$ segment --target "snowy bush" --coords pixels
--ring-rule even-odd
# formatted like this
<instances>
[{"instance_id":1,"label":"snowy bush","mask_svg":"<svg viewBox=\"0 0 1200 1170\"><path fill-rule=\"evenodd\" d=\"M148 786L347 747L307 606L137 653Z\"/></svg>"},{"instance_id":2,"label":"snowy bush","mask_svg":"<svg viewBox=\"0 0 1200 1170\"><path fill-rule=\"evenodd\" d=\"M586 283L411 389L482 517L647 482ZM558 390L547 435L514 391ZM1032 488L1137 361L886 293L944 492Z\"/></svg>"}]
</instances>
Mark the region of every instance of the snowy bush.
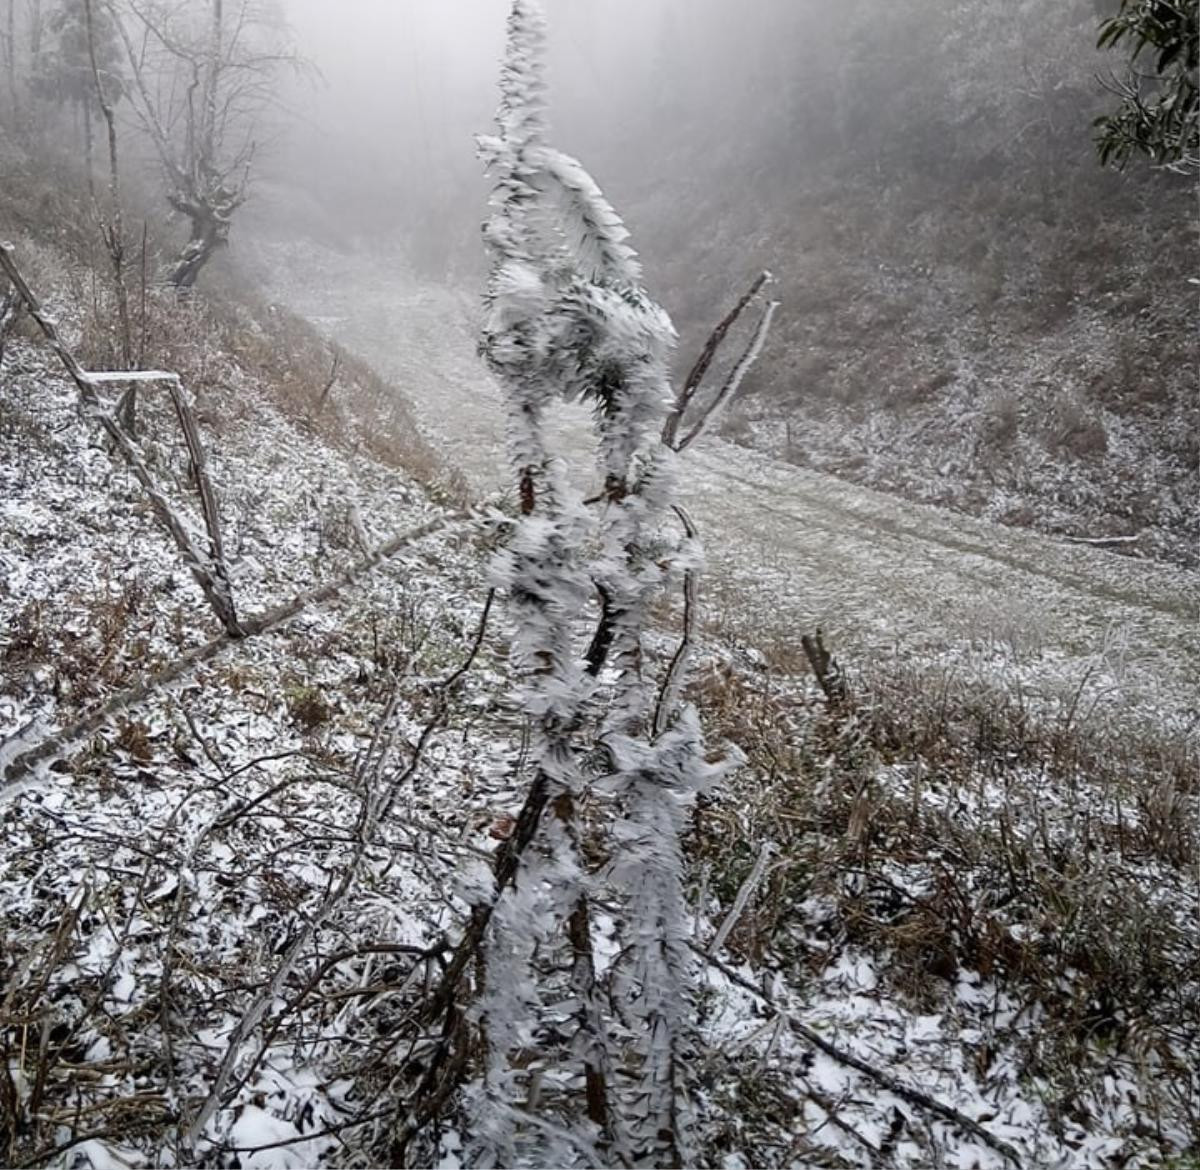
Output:
<instances>
[{"instance_id":1,"label":"snowy bush","mask_svg":"<svg viewBox=\"0 0 1200 1170\"><path fill-rule=\"evenodd\" d=\"M498 858L496 901L485 938L486 976L475 1014L487 1043L484 1082L469 1097L476 1164L509 1164L533 1157L544 1165L584 1158L676 1164L689 1159L686 1089L690 980L680 838L690 800L723 769L706 762L698 718L674 699L684 654L678 654L660 696L646 671L643 641L650 608L680 569L695 571L694 540L671 536L675 455L658 440L669 399L668 362L675 336L670 319L640 286L640 267L618 216L580 163L546 145L542 60L544 21L537 3L516 0L510 16L497 136L481 139L480 150L496 179L492 214L484 228L492 263L481 349L506 396L509 448L517 478L520 516L495 569L513 625L512 657L531 730L532 785L522 817ZM559 401L584 401L593 411L598 492L586 502L547 442L547 414ZM609 861L597 871L582 857L581 803L603 800L602 848ZM594 951L600 929L593 906L617 906L616 959L599 972ZM587 1125L577 1115L578 1078L560 1067L572 1057L583 1065ZM593 593L600 599L590 642L580 635ZM553 971L570 971L566 988Z\"/></svg>"}]
</instances>

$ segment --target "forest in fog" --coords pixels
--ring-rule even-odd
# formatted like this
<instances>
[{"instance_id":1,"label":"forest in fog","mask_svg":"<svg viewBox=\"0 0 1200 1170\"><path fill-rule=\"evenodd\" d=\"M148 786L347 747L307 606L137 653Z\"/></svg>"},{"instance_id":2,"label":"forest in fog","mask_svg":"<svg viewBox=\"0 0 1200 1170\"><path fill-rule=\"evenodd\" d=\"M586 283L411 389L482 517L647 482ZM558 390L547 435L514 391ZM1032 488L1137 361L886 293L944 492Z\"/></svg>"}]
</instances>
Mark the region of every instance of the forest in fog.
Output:
<instances>
[{"instance_id":1,"label":"forest in fog","mask_svg":"<svg viewBox=\"0 0 1200 1170\"><path fill-rule=\"evenodd\" d=\"M1103 85L1123 64L1096 46L1098 21L1117 6L1089 0L995 4L974 0L850 0L846 3L698 0L549 6L559 32L550 60L554 126L588 163L628 221L689 354L760 268L773 272L782 306L769 344L725 433L779 458L1007 523L1076 536L1137 536L1142 554L1194 565L1197 545L1196 336L1189 279L1196 267L1194 183L1188 175L1136 162L1121 172L1098 165L1093 122L1117 100ZM278 173L287 190L306 192L304 226L342 246L381 236L431 276L471 285L483 269L474 231L486 186L468 143L487 125L492 97L484 81L502 26L489 4L364 5L361 23L315 0L292 9L298 35L317 44L327 81Z\"/></svg>"},{"instance_id":2,"label":"forest in fog","mask_svg":"<svg viewBox=\"0 0 1200 1170\"><path fill-rule=\"evenodd\" d=\"M0 1168L62 1170L359 1170L371 1166L770 1170L1196 1170L1200 1165L1200 340L1197 328L1200 9L1184 0L0 0Z\"/></svg>"}]
</instances>

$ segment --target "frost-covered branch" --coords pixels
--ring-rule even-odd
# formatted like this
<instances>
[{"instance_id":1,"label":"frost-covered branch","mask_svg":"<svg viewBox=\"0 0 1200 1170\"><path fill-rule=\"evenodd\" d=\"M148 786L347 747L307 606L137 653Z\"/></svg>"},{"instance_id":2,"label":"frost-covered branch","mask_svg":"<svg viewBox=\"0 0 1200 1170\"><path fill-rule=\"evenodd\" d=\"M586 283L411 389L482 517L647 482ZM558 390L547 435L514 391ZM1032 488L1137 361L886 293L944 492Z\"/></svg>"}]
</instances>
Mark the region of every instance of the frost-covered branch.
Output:
<instances>
[{"instance_id":1,"label":"frost-covered branch","mask_svg":"<svg viewBox=\"0 0 1200 1170\"><path fill-rule=\"evenodd\" d=\"M760 355L775 312L780 304L776 301L770 301L766 306L745 349L719 391L684 438L676 443L676 450L683 451L701 436L711 421L718 415L737 392L750 368L754 365Z\"/></svg>"},{"instance_id":2,"label":"frost-covered branch","mask_svg":"<svg viewBox=\"0 0 1200 1170\"><path fill-rule=\"evenodd\" d=\"M761 290L775 279L769 271L762 271L733 307L712 331L675 398L670 412L664 424L662 438L663 443L673 449L676 445L677 433L683 422L684 416L699 390L706 374L730 330Z\"/></svg>"},{"instance_id":3,"label":"frost-covered branch","mask_svg":"<svg viewBox=\"0 0 1200 1170\"><path fill-rule=\"evenodd\" d=\"M536 1141L540 1161L599 1136L598 1148L620 1162L683 1163L691 1151L685 1088L691 1009L680 837L692 795L723 770L707 762L695 711L678 703L692 627L660 690L648 676L642 644L653 606L680 567L691 599L700 558L690 524L683 547L668 531L674 505L675 453L661 443L661 427L671 400L668 365L676 334L666 313L640 287L641 271L621 220L581 163L546 145L541 58L545 34L540 7L531 0L515 0L510 14L497 134L479 143L496 183L484 237L492 258L481 349L504 392L510 455L516 473L520 513L494 575L507 600L519 700L529 717L534 778L512 835L498 852L493 879L476 897L471 923L434 1004L446 1013L472 953L486 958L482 992L473 1010L485 1050L483 1081L468 1092L475 1165L513 1164ZM588 1130L546 1119L542 1087L516 1052L539 1050L549 1002L559 1016L569 1001L573 1055L583 1063ZM553 403L579 399L592 407L601 509L590 514L548 446L545 422ZM598 992L588 893L598 879L621 910L626 960L610 975L614 1012ZM577 806L590 790L607 794L611 862L600 876L586 872ZM538 959L561 948L564 932L570 947L570 985L560 989ZM594 591L601 599L598 625L583 654L577 627ZM618 1070L613 1041L618 1019L637 1023Z\"/></svg>"},{"instance_id":4,"label":"frost-covered branch","mask_svg":"<svg viewBox=\"0 0 1200 1170\"><path fill-rule=\"evenodd\" d=\"M885 1090L977 1138L1001 1155L1005 1161L1020 1170L1023 1163L1015 1148L966 1114L893 1076L872 1063L838 1046L791 1014L768 994L713 954L689 942L690 949L707 963L719 971L733 984L750 993L772 1013L784 1021L796 1036L841 1064L860 1073Z\"/></svg>"},{"instance_id":5,"label":"frost-covered branch","mask_svg":"<svg viewBox=\"0 0 1200 1170\"><path fill-rule=\"evenodd\" d=\"M512 837L498 857L493 887L475 908L468 936L475 948L486 944L486 980L474 1013L485 1041L485 1076L469 1101L473 1124L473 1159L477 1165L512 1165L517 1142L512 1104L525 1075L513 1062L517 1050L532 1043L539 1024L538 991L532 980L534 953L560 923L575 917L576 971L585 983L590 956L589 916L578 845L575 804L583 786L578 732L594 683L583 669L574 642L575 621L592 591L583 553L591 519L545 444L545 410L563 395L561 333L564 315L549 263L551 253L541 229L538 178L544 166L543 61L545 23L538 5L518 0L511 10L496 138L481 140L480 148L496 179L492 214L484 228L492 262L481 348L505 395L509 452L517 478L520 515L508 544L495 562L494 577L504 592L513 629L511 657L518 680L517 697L529 719L534 779ZM447 974L457 980L468 958L460 948ZM602 1074L596 1059L586 1056L589 1084ZM588 1015L580 1002L581 1024Z\"/></svg>"},{"instance_id":6,"label":"frost-covered branch","mask_svg":"<svg viewBox=\"0 0 1200 1170\"><path fill-rule=\"evenodd\" d=\"M610 283L618 287L635 285L641 278L641 269L633 249L624 242L630 237L628 231L593 179L577 160L557 150L542 147L531 150L528 157L535 167L534 184L550 201L558 213L558 225L564 236L568 252L576 268L589 281Z\"/></svg>"}]
</instances>

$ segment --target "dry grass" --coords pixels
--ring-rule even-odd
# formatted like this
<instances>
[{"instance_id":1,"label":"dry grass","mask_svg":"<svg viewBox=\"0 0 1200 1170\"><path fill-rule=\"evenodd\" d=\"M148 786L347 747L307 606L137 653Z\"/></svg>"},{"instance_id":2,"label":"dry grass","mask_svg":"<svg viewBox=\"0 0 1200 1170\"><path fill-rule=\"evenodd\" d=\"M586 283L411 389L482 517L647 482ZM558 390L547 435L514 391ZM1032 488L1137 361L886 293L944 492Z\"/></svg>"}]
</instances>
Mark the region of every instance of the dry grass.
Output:
<instances>
[{"instance_id":1,"label":"dry grass","mask_svg":"<svg viewBox=\"0 0 1200 1170\"><path fill-rule=\"evenodd\" d=\"M29 672L39 669L49 676L46 685L64 712L77 711L135 680L162 663L150 647L155 624L154 607L147 604L147 585L136 575L119 582L110 576L98 593L79 592L51 602L33 598L16 614L6 638L0 646L0 692L23 693Z\"/></svg>"},{"instance_id":2,"label":"dry grass","mask_svg":"<svg viewBox=\"0 0 1200 1170\"><path fill-rule=\"evenodd\" d=\"M712 670L694 688L716 731L744 747L751 765L698 819L692 847L724 914L764 841L775 844L777 860L731 937L731 950L749 961L784 962L800 979L825 967L833 950L849 944L882 956L897 991L926 1008L951 989L961 971L977 972L1042 1014L1043 1024L1023 1049L1024 1074L1053 1080L1064 1112L1078 1105L1098 1047L1137 1062L1152 1053L1170 1073L1160 1078L1158 1107L1185 1112L1200 1138L1195 1078L1176 1055L1198 1040L1200 984L1180 973L1199 969L1194 920L1179 908L1196 903L1199 773L1195 742L1148 730L1142 737L1112 736L1034 717L1018 696L963 689L930 671L880 671L856 678L852 710L828 711L811 681L794 673L728 669ZM819 924L809 917L814 903L834 908Z\"/></svg>"}]
</instances>

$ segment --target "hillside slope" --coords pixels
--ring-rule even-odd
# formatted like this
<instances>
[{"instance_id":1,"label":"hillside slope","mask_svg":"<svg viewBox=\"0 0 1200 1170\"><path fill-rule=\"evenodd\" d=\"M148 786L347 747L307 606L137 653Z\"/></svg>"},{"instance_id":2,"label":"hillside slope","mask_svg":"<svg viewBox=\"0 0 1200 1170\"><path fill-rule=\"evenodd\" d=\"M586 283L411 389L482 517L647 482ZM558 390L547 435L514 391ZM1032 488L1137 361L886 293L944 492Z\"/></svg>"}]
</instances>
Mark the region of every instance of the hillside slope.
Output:
<instances>
[{"instance_id":1,"label":"hillside slope","mask_svg":"<svg viewBox=\"0 0 1200 1170\"><path fill-rule=\"evenodd\" d=\"M1200 653L1195 572L1138 560L902 500L726 443L708 440L686 454L682 467L682 495L707 541L711 616L752 645L798 643L800 633L820 626L849 660L912 659L938 663L962 682L989 678L1006 687L1019 680L1032 702L1101 721L1195 727L1200 680ZM258 267L272 295L387 373L406 393L430 438L481 492L501 491L507 483L499 394L475 356L472 302L367 257L296 246L295 251L263 244ZM586 415L564 409L558 442L564 454L577 456L586 447Z\"/></svg>"},{"instance_id":2,"label":"hillside slope","mask_svg":"<svg viewBox=\"0 0 1200 1170\"><path fill-rule=\"evenodd\" d=\"M325 584L390 535L402 538L356 579L249 639L213 641L216 625L128 476L75 406L75 393L36 336L9 343L0 370L0 746L9 784L0 795L0 1046L0 1161L86 1170L171 1165L259 1168L389 1164L439 1042L420 1025L421 1002L469 916L470 890L512 824L526 789L521 713L512 706L502 617L484 623L490 525L437 501L412 474L379 458L405 435L363 436L372 398L339 394L348 427L330 435L278 387L220 346L228 336L196 305L185 313L197 369L207 369L200 422L225 514L235 590L247 616ZM704 455L694 501L729 551L713 555L731 636L711 640L692 686L713 732L743 746L749 765L701 806L687 844L698 962L697 1049L690 1075L706 1165L852 1168L1154 1166L1195 1148L1197 981L1194 867L1195 800L1185 755L1075 743L1063 721L1042 739L1026 710L961 709L960 694L876 694L858 710L826 710L804 676L764 667L751 639L776 588L757 582L762 536L730 530L750 523L749 500L720 527L731 476L751 478L755 503L825 508L836 485L802 479L788 497L773 468L714 445ZM443 294L392 285L378 291L348 284L343 341L350 323L375 314L408 393L442 388L445 417L480 421L465 467L496 486L492 393L470 356L464 323ZM956 520L853 493L836 521L869 551L889 525L911 546L957 559L951 575L1004 563ZM143 396L143 448L173 501L193 519L187 460L164 402ZM453 1090L418 1128L404 1163L455 1167L469 1138L463 1094ZM39 273L72 344L95 344L59 257L43 255ZM832 587L843 569L824 568L819 582L851 610L863 648L885 640L860 614L887 602L878 580L857 593ZM107 713L31 765L21 754L63 724L100 707ZM305 336L284 319L248 352ZM1142 609L1175 622L1169 581ZM1029 580L1037 560L1021 542L1008 553ZM207 646L160 687L151 673ZM651 640L651 665L674 644L664 631ZM605 956L612 924L599 915L595 946ZM326 309L338 306L332 278L319 292ZM1045 587L1079 605L1055 575Z\"/></svg>"}]
</instances>

